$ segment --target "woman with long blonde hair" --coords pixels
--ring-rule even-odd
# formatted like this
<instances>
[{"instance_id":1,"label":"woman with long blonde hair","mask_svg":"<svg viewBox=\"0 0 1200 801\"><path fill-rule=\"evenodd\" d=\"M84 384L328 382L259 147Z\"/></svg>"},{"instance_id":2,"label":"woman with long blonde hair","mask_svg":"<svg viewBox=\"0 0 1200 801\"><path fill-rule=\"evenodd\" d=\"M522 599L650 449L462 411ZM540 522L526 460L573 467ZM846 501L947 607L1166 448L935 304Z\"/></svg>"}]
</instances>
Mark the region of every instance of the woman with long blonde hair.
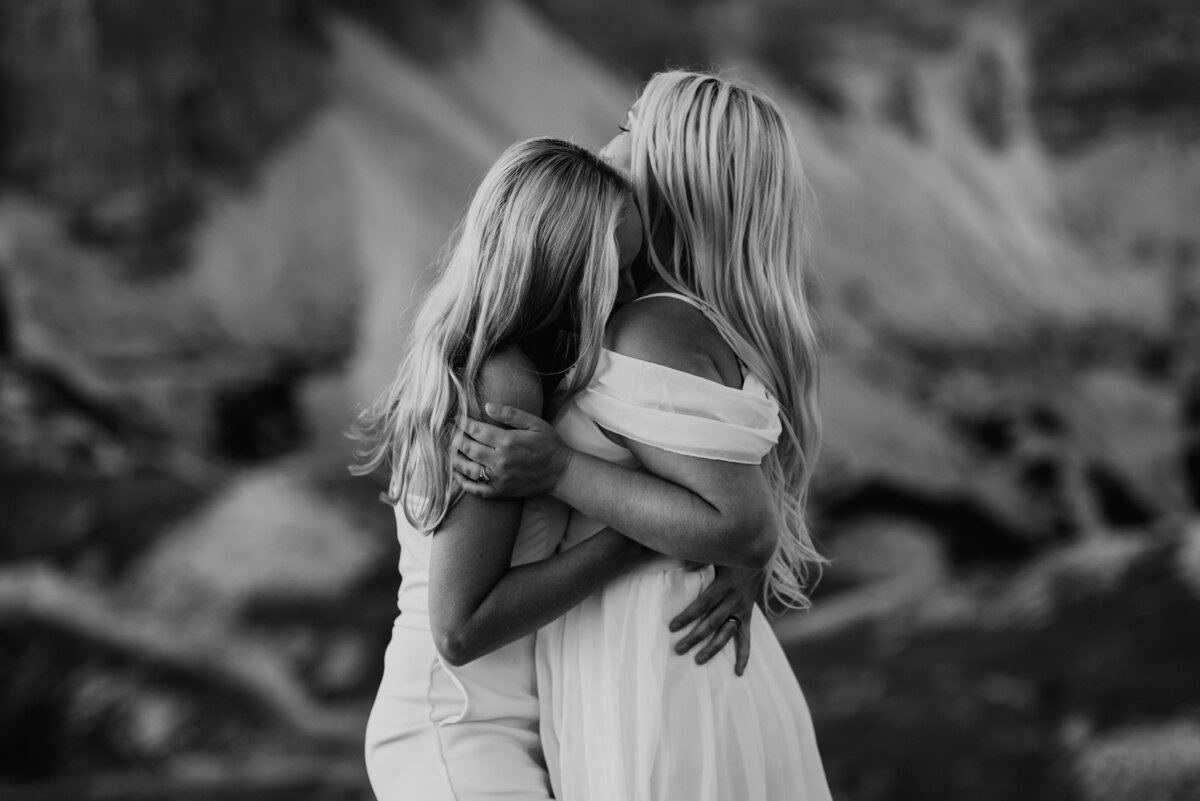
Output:
<instances>
[{"instance_id":1,"label":"woman with long blonde hair","mask_svg":"<svg viewBox=\"0 0 1200 801\"><path fill-rule=\"evenodd\" d=\"M677 71L654 75L603 155L632 177L644 228L646 257L640 297L613 315L591 384L560 409L554 427L512 408L488 406L488 415L512 429L468 421L453 460L464 491L480 497L552 495L574 508L563 550L583 547L608 525L662 552L718 563L764 566L763 606L806 606L805 577L821 563L805 523L805 502L821 435L816 400L817 346L805 297L810 197L794 140L778 106L759 90L710 75ZM676 560L662 558L616 579L539 633L537 662L544 748L557 797L565 801L650 800L667 798L825 801L829 794L807 705L778 641L760 613L730 614L708 573L692 573ZM706 619L681 645L730 631L759 643L741 681L728 677L728 651L700 666L664 656L664 621L685 622ZM673 482L672 508L664 510L661 478Z\"/></svg>"},{"instance_id":2,"label":"woman with long blonde hair","mask_svg":"<svg viewBox=\"0 0 1200 801\"><path fill-rule=\"evenodd\" d=\"M359 430L368 443L354 472L391 471L387 498L396 508L402 582L384 673L366 731L366 760L372 787L379 800L463 801L498 797L528 801L550 799L550 786L539 742L533 632L614 578L654 557L646 548L610 530L565 554L552 554L566 524L566 508L548 498L520 501L480 499L463 493L453 477L451 442L469 414L479 416L485 403L500 403L540 416L552 394L568 399L589 383L600 355L602 332L617 293L617 281L638 250L642 231L628 182L618 171L583 148L556 139L534 139L511 146L481 181L437 278L415 317L409 350L390 389L359 418Z\"/></svg>"},{"instance_id":3,"label":"woman with long blonde hair","mask_svg":"<svg viewBox=\"0 0 1200 801\"><path fill-rule=\"evenodd\" d=\"M436 282L422 302L413 326L410 348L389 391L360 417L359 426L369 444L355 472L390 469L388 500L394 503L401 549L399 611L386 654L384 674L366 731L366 760L372 786L379 800L484 798L547 799L551 794L538 741L532 631L638 558L629 541L610 532L572 565L559 560L541 562L562 525L562 511L551 502L482 501L464 496L452 478L448 445L465 416L495 399L541 415L546 393L542 378L557 377L574 364L574 381L585 382L595 367L603 324L613 304L620 265L619 240L631 214L631 197L624 178L586 150L559 140L537 139L511 146L484 178L469 207ZM506 610L520 604L526 621L519 626Z\"/></svg>"}]
</instances>

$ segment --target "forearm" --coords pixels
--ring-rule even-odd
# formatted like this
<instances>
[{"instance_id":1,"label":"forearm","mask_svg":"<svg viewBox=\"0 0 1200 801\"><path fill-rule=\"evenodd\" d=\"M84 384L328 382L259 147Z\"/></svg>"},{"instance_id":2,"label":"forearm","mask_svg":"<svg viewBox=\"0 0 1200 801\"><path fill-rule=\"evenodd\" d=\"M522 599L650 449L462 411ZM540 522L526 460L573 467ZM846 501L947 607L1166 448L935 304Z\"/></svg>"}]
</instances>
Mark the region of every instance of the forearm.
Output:
<instances>
[{"instance_id":1,"label":"forearm","mask_svg":"<svg viewBox=\"0 0 1200 801\"><path fill-rule=\"evenodd\" d=\"M543 560L510 568L481 600L468 617L444 632L439 649L452 664L465 664L533 632L559 617L645 557L644 547L608 528L571 549Z\"/></svg>"},{"instance_id":2,"label":"forearm","mask_svg":"<svg viewBox=\"0 0 1200 801\"><path fill-rule=\"evenodd\" d=\"M746 507L721 508L695 492L649 473L633 470L584 453L575 452L554 487L553 494L578 511L620 531L630 538L655 551L684 560L741 567L759 567L771 557L775 535L772 517L759 513L747 513Z\"/></svg>"}]
</instances>

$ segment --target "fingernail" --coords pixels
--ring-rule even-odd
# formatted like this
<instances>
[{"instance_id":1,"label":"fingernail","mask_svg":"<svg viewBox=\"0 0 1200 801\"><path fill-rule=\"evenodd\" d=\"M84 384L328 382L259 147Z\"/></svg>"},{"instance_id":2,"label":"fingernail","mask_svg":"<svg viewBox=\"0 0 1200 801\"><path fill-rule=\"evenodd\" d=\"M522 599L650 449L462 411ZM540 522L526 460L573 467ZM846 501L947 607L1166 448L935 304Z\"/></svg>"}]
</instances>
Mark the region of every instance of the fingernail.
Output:
<instances>
[{"instance_id":1,"label":"fingernail","mask_svg":"<svg viewBox=\"0 0 1200 801\"><path fill-rule=\"evenodd\" d=\"M678 655L682 655L686 653L687 649L681 644L676 646L674 650Z\"/></svg>"},{"instance_id":2,"label":"fingernail","mask_svg":"<svg viewBox=\"0 0 1200 801\"><path fill-rule=\"evenodd\" d=\"M682 626L674 622L670 622L669 625L669 631L673 632L678 631Z\"/></svg>"},{"instance_id":3,"label":"fingernail","mask_svg":"<svg viewBox=\"0 0 1200 801\"><path fill-rule=\"evenodd\" d=\"M496 404L488 402L489 403L485 403L485 410L489 415L493 415L499 410Z\"/></svg>"}]
</instances>

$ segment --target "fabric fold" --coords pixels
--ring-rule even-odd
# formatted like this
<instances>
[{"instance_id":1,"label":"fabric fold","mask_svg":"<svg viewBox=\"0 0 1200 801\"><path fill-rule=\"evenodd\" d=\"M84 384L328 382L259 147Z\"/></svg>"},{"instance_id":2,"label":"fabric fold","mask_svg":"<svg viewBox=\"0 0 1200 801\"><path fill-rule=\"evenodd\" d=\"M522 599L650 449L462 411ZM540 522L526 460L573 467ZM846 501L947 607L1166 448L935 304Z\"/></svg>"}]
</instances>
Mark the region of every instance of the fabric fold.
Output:
<instances>
[{"instance_id":1,"label":"fabric fold","mask_svg":"<svg viewBox=\"0 0 1200 801\"><path fill-rule=\"evenodd\" d=\"M632 440L679 454L736 463L758 464L778 441L781 431L778 403L755 376L748 374L742 388L734 388L682 371L605 349L600 354L595 375L590 385L573 400L576 406L597 426Z\"/></svg>"}]
</instances>

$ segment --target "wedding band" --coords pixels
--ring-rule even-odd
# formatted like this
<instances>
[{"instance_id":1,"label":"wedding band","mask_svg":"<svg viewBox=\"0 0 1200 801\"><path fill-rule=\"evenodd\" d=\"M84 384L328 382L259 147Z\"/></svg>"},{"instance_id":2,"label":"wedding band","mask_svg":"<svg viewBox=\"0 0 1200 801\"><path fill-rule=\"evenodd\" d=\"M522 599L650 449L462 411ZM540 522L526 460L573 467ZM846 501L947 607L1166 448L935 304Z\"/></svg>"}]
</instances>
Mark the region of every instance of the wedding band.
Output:
<instances>
[{"instance_id":1,"label":"wedding band","mask_svg":"<svg viewBox=\"0 0 1200 801\"><path fill-rule=\"evenodd\" d=\"M727 617L725 622L727 623L731 621L735 623L735 628L740 630L742 623L741 619L735 615L731 615Z\"/></svg>"},{"instance_id":2,"label":"wedding band","mask_svg":"<svg viewBox=\"0 0 1200 801\"><path fill-rule=\"evenodd\" d=\"M481 465L480 468L479 474L476 479L477 482L482 483L490 483L491 478L487 471L486 467Z\"/></svg>"}]
</instances>

